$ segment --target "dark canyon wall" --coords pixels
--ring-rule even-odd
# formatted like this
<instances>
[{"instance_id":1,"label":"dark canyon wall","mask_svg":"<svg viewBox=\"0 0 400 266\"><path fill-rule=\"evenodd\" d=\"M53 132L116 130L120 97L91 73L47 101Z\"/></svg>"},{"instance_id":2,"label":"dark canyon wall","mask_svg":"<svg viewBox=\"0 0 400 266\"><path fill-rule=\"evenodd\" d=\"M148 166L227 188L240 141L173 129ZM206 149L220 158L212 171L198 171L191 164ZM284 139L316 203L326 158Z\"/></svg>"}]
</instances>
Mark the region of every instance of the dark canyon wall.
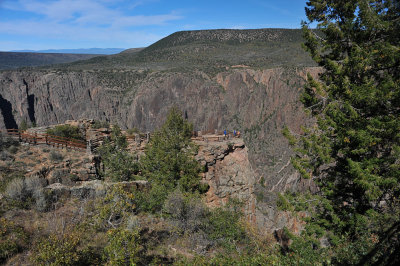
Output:
<instances>
[{"instance_id":1,"label":"dark canyon wall","mask_svg":"<svg viewBox=\"0 0 400 266\"><path fill-rule=\"evenodd\" d=\"M298 132L306 120L299 98L307 71L316 76L320 70L316 68L297 68L285 69L281 68L260 70L240 67L228 69L211 77L203 72L181 72L140 70L84 71L68 72L46 71L7 71L0 73L0 103L1 107L0 128L10 128L20 124L24 120L39 126L60 123L70 119L90 118L109 121L125 128L137 127L142 131L151 131L162 124L169 109L173 105L180 107L197 130L240 130L247 148L250 163L257 176L255 192L268 204L275 201L276 191L291 189L300 189L308 184L298 183L298 177L290 164L291 150L286 139L282 136L281 131L284 125L288 125L291 130Z\"/></svg>"}]
</instances>

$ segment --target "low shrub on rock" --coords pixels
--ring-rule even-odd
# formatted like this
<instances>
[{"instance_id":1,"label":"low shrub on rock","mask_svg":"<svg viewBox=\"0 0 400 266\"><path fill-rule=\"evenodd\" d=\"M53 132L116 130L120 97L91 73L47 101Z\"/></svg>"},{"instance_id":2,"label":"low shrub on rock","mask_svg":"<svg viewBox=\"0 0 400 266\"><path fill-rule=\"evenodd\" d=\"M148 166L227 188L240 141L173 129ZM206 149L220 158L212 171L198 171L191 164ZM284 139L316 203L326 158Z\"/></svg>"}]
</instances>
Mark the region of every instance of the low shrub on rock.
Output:
<instances>
[{"instance_id":1,"label":"low shrub on rock","mask_svg":"<svg viewBox=\"0 0 400 266\"><path fill-rule=\"evenodd\" d=\"M47 134L61 137L66 138L70 138L78 140L82 140L85 141L85 137L84 135L78 127L69 125L58 125L53 128L48 129L46 132Z\"/></svg>"},{"instance_id":2,"label":"low shrub on rock","mask_svg":"<svg viewBox=\"0 0 400 266\"><path fill-rule=\"evenodd\" d=\"M9 220L4 218L0 218L0 263L4 263L7 259L26 248L28 241L28 237L27 233L23 229L23 228L17 225Z\"/></svg>"},{"instance_id":3,"label":"low shrub on rock","mask_svg":"<svg viewBox=\"0 0 400 266\"><path fill-rule=\"evenodd\" d=\"M46 197L43 188L46 184L46 180L35 176L28 178L18 178L14 179L8 184L4 194L8 200L10 200L13 205L24 208L28 208L35 205L39 211L43 211L47 208Z\"/></svg>"},{"instance_id":4,"label":"low shrub on rock","mask_svg":"<svg viewBox=\"0 0 400 266\"><path fill-rule=\"evenodd\" d=\"M31 259L34 264L39 265L77 265L80 260L82 259L83 255L81 250L79 250L80 238L78 234L68 233L60 236L52 234L39 240L34 247L33 253Z\"/></svg>"},{"instance_id":5,"label":"low shrub on rock","mask_svg":"<svg viewBox=\"0 0 400 266\"><path fill-rule=\"evenodd\" d=\"M60 153L54 150L53 150L49 153L49 157L52 162L59 162L63 160L64 158L64 156Z\"/></svg>"},{"instance_id":6,"label":"low shrub on rock","mask_svg":"<svg viewBox=\"0 0 400 266\"><path fill-rule=\"evenodd\" d=\"M135 265L139 260L139 253L141 249L140 242L140 236L138 231L134 230L129 230L121 228L116 229L110 229L107 233L108 242L104 249L104 258L108 263L110 265Z\"/></svg>"}]
</instances>

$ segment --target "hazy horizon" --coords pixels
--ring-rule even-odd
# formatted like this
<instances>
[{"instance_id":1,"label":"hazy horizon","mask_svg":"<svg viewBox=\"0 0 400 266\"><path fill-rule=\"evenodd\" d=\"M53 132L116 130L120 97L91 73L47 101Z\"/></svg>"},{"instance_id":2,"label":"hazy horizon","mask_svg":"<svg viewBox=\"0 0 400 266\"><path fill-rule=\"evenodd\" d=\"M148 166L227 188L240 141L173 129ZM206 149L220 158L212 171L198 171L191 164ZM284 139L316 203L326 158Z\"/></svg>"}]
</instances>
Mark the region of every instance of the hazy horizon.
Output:
<instances>
[{"instance_id":1,"label":"hazy horizon","mask_svg":"<svg viewBox=\"0 0 400 266\"><path fill-rule=\"evenodd\" d=\"M294 0L270 1L250 0L246 2L235 0L229 2L221 1L211 1L141 0L136 1L120 0L115 1L103 0L0 0L0 51L31 50L36 51L54 49L77 49L121 47L127 48L145 47L177 31L188 30L217 29L299 28L301 21L305 19L304 6L303 1Z\"/></svg>"},{"instance_id":2,"label":"hazy horizon","mask_svg":"<svg viewBox=\"0 0 400 266\"><path fill-rule=\"evenodd\" d=\"M0 51L3 52L11 52L30 53L53 53L74 54L96 54L103 55L101 54L108 55L115 54L123 51L130 48L98 48L94 47L92 48L87 48L67 49L56 49L36 50L27 50L29 49L24 50L20 50Z\"/></svg>"}]
</instances>

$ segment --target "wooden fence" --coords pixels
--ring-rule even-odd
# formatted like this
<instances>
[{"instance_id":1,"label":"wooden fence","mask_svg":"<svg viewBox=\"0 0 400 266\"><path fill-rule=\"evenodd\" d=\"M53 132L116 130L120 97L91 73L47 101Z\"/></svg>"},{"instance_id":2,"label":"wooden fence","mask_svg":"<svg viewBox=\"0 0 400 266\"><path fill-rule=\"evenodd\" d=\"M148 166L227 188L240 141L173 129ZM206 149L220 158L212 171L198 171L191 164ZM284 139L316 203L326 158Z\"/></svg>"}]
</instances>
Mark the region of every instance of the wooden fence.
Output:
<instances>
[{"instance_id":1,"label":"wooden fence","mask_svg":"<svg viewBox=\"0 0 400 266\"><path fill-rule=\"evenodd\" d=\"M220 142L226 140L228 140L234 138L240 138L240 133L238 132L227 132L225 136L223 131L212 130L208 130L210 131L193 131L192 133L192 137L191 139L196 141L215 142Z\"/></svg>"},{"instance_id":2,"label":"wooden fence","mask_svg":"<svg viewBox=\"0 0 400 266\"><path fill-rule=\"evenodd\" d=\"M55 147L62 148L69 148L77 150L84 150L89 147L92 152L96 150L105 140L108 136L102 136L94 140L86 141L46 134L42 134L32 133L24 131L17 129L8 129L6 130L0 130L0 132L11 137L17 138L21 142L28 143L34 145L43 144ZM238 135L234 136L231 132L224 136L222 132L211 131L207 132L200 132L196 131L192 133L192 140L211 142L214 141L214 142L218 141L219 142L230 139L234 137L239 137ZM134 136L126 136L127 140L138 141L145 141L150 139L150 133L145 134L138 134Z\"/></svg>"},{"instance_id":3,"label":"wooden fence","mask_svg":"<svg viewBox=\"0 0 400 266\"><path fill-rule=\"evenodd\" d=\"M46 134L42 134L32 133L16 129L9 129L5 130L0 130L0 132L7 135L11 137L17 138L21 142L28 143L33 145L44 144L55 147L64 148L69 148L79 150L84 150L88 147L86 141L69 138L65 138L63 137Z\"/></svg>"}]
</instances>

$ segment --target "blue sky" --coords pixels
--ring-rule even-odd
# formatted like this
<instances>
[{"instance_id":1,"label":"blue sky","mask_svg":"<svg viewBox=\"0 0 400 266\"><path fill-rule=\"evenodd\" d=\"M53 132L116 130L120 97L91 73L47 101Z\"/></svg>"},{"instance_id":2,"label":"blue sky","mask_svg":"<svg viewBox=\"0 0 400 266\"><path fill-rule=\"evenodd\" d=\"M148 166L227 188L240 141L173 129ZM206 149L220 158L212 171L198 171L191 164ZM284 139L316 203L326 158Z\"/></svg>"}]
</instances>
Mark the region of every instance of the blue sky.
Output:
<instances>
[{"instance_id":1,"label":"blue sky","mask_svg":"<svg viewBox=\"0 0 400 266\"><path fill-rule=\"evenodd\" d=\"M0 51L20 50L24 49L37 50L49 49L103 48L109 48L113 47L124 48L144 47L176 31L189 30L230 28L239 29L270 28L299 28L301 20L305 19L304 9L306 0L231 0L227 1L211 0L184 1L168 0L7 0L0 0Z\"/></svg>"}]
</instances>

